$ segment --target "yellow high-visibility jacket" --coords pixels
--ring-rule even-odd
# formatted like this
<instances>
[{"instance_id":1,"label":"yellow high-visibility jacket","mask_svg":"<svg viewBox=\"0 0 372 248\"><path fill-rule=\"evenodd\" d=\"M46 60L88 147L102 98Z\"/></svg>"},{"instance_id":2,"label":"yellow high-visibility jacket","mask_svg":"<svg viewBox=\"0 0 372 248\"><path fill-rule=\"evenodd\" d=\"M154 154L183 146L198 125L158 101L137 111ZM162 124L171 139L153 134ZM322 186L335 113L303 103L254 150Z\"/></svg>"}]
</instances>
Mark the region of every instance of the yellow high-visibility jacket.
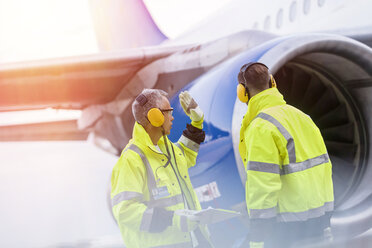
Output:
<instances>
[{"instance_id":1,"label":"yellow high-visibility jacket","mask_svg":"<svg viewBox=\"0 0 372 248\"><path fill-rule=\"evenodd\" d=\"M153 223L159 221L166 222L168 217L172 218L173 214L169 216L161 216L175 210L187 208L185 203L186 201L189 209L201 210L200 204L193 189L187 169L195 164L199 146L200 145L183 135L177 143L171 143L167 137L168 148L171 154L171 164L164 154L167 154L163 138L159 139L158 146L162 152L156 149L144 128L140 124L135 123L132 138L122 153L112 172L111 185L111 195L113 212L119 226L126 247L131 248L162 247L192 247L190 233L186 231L184 232L170 222L165 229L156 230L156 226L163 223ZM209 234L205 226L200 225L193 233L202 235L209 241ZM184 193L182 196L181 187Z\"/></svg>"},{"instance_id":2,"label":"yellow high-visibility jacket","mask_svg":"<svg viewBox=\"0 0 372 248\"><path fill-rule=\"evenodd\" d=\"M239 151L247 172L246 191L246 203L250 219L267 219L275 217L280 222L305 221L309 219L322 216L326 213L333 210L334 203L332 173L332 166L321 133L310 117L292 106L287 105L279 91L274 87L261 92L250 99L247 112L243 119L240 135Z\"/></svg>"}]
</instances>

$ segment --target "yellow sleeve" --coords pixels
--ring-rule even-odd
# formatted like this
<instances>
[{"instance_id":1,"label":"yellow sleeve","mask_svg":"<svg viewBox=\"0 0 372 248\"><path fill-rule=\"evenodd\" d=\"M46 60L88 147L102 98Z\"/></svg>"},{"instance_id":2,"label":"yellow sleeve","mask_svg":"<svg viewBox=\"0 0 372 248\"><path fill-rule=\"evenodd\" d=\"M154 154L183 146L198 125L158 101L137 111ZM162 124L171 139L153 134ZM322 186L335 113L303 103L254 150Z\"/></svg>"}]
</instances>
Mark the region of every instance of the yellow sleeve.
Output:
<instances>
[{"instance_id":1,"label":"yellow sleeve","mask_svg":"<svg viewBox=\"0 0 372 248\"><path fill-rule=\"evenodd\" d=\"M183 135L182 135L178 142L174 144L181 150L181 151L185 157L185 158L187 162L187 167L189 168L195 165L200 145Z\"/></svg>"}]
</instances>

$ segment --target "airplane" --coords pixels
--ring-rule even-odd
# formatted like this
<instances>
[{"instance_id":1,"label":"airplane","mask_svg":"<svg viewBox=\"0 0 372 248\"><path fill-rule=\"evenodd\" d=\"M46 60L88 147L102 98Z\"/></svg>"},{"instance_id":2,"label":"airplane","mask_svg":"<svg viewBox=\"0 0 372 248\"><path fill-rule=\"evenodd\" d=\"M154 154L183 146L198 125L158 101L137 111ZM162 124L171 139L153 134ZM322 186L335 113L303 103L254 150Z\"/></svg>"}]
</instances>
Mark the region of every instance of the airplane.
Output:
<instances>
[{"instance_id":1,"label":"airplane","mask_svg":"<svg viewBox=\"0 0 372 248\"><path fill-rule=\"evenodd\" d=\"M143 88L156 88L165 90L169 95L175 118L169 139L176 142L188 120L178 102L178 92L188 90L204 111L205 119L206 140L201 146L196 166L189 171L191 179L203 209L209 206L244 211L244 193L245 171L238 150L239 127L247 106L237 101L235 91L237 74L241 65L252 60L266 64L276 79L279 90L289 104L296 106L311 116L322 132L333 166L336 208L332 220L332 227L335 238L351 240L356 243L370 237L372 225L372 189L369 185L372 175L372 168L370 160L371 123L372 69L372 24L368 17L368 1L358 1L272 1L268 9L266 1L256 2L237 0L231 2L196 28L174 39L167 39L152 18L143 1L133 0L112 2L91 0L91 7L100 53L92 55L6 64L0 65L0 112L40 110L44 108L82 110L79 119L16 125L0 126L0 140L85 140L89 138L96 145L111 154L118 156L130 138L134 121L131 112L131 104ZM209 226L217 247L237 247L249 230L243 218ZM107 212L111 211L108 195ZM350 18L346 25L341 21Z\"/></svg>"}]
</instances>

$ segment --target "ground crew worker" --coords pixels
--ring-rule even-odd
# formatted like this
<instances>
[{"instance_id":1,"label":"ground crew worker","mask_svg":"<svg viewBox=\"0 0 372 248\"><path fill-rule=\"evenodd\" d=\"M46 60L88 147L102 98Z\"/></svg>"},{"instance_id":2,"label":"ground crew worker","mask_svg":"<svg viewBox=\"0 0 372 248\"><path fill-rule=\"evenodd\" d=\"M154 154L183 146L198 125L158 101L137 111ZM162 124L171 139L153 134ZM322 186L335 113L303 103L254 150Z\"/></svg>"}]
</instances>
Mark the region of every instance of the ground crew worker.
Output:
<instances>
[{"instance_id":1,"label":"ground crew worker","mask_svg":"<svg viewBox=\"0 0 372 248\"><path fill-rule=\"evenodd\" d=\"M170 133L173 119L171 106L167 98L167 93L161 90L153 89L144 89L132 104L132 111L136 122L133 129L133 136L123 151L112 172L111 184L112 188L111 195L113 212L119 226L126 247L133 248L160 247L164 248L203 247L212 247L206 227L194 221L176 214L175 211L182 209L201 210L200 204L192 187L188 172L188 168L195 165L200 143L204 141L205 133L202 129L204 115L200 108L187 91L181 93L179 97L181 105L186 113L191 119L191 125L187 124L186 128L177 143L172 143L167 137Z\"/></svg>"},{"instance_id":2,"label":"ground crew worker","mask_svg":"<svg viewBox=\"0 0 372 248\"><path fill-rule=\"evenodd\" d=\"M294 107L287 104L278 90L273 76L269 74L267 66L260 63L249 63L242 66L238 76L237 96L242 102L247 103L248 108L241 125L239 151L247 172L246 189L246 201L250 222L250 247L289 247L300 240L322 237L323 233L330 230L330 218L334 203L332 176L332 166L321 133L310 117Z\"/></svg>"}]
</instances>

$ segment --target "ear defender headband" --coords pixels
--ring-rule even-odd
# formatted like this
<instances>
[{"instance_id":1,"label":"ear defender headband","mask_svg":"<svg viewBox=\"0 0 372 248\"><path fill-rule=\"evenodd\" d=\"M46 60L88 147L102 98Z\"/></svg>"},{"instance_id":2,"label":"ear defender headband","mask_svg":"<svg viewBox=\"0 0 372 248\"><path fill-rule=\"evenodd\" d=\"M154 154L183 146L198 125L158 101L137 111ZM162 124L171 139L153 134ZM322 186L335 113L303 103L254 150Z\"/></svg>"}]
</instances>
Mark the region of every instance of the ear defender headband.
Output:
<instances>
[{"instance_id":1,"label":"ear defender headband","mask_svg":"<svg viewBox=\"0 0 372 248\"><path fill-rule=\"evenodd\" d=\"M150 123L151 125L155 127L159 127L163 125L164 121L164 116L160 109L158 108L151 108L147 113L147 119ZM144 106L148 101L148 100L145 95L141 94L138 97L137 95L136 101L141 105L139 106Z\"/></svg>"},{"instance_id":2,"label":"ear defender headband","mask_svg":"<svg viewBox=\"0 0 372 248\"><path fill-rule=\"evenodd\" d=\"M242 67L240 70L239 75L241 75L244 80L244 84L240 82L239 83L237 86L237 96L238 98L241 102L246 103L248 102L250 98L249 91L246 85L247 85L246 79L245 76L245 72L253 65L258 64L263 66L267 68L268 70L268 67L264 64L257 62L251 62L242 66ZM274 78L271 73L270 75L269 88L276 88L276 83Z\"/></svg>"}]
</instances>

